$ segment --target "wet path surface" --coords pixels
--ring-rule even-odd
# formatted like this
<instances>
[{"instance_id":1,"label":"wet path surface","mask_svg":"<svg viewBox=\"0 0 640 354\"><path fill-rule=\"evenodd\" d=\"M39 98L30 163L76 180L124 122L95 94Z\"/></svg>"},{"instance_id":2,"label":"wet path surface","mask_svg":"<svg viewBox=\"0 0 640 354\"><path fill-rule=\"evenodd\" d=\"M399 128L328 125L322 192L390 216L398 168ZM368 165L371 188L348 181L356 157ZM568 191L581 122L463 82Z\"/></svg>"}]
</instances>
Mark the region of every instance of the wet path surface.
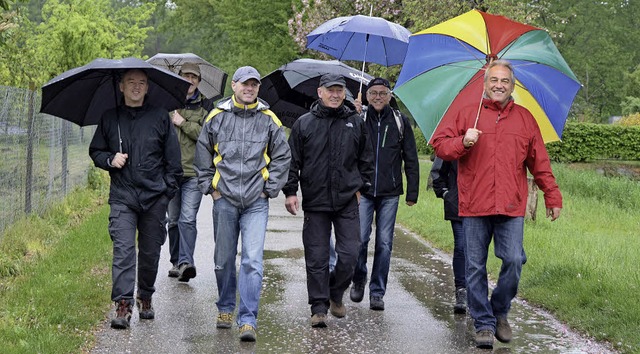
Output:
<instances>
[{"instance_id":1,"label":"wet path surface","mask_svg":"<svg viewBox=\"0 0 640 354\"><path fill-rule=\"evenodd\" d=\"M199 233L195 256L198 275L187 284L166 276L169 268L168 244L164 244L154 299L156 320L139 320L135 309L129 330L119 331L110 329L107 320L99 332L96 346L91 353L457 353L491 353L474 347L472 322L467 315L453 315L453 277L448 256L437 253L416 237L397 229L384 311L373 311L369 309L367 288L363 302L353 304L345 293L346 318L338 319L329 314L327 329L313 329L310 325L310 311L307 303L306 280L301 236L302 216L291 216L284 208L283 196L272 201L265 248L265 267L256 343L243 343L238 340L237 326L223 330L215 328L217 293L213 268L213 241L210 197L204 197L198 218ZM520 301L515 301L509 316L515 338L510 344L495 343L493 353L611 353L607 347L572 333L546 313L532 308Z\"/></svg>"}]
</instances>

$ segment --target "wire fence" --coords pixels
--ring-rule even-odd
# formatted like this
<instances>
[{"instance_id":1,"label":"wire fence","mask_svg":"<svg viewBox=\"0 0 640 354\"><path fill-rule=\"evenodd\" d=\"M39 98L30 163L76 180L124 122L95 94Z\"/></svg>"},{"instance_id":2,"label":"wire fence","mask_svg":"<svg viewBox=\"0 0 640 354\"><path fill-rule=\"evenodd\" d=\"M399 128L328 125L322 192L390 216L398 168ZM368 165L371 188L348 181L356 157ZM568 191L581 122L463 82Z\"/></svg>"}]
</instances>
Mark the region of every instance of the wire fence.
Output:
<instances>
[{"instance_id":1,"label":"wire fence","mask_svg":"<svg viewBox=\"0 0 640 354\"><path fill-rule=\"evenodd\" d=\"M14 87L0 86L0 152L2 156L0 160L0 197L2 201L0 208L0 240L7 226L24 216L32 213L41 214L52 204L62 199L77 186L85 186L91 161L88 155L88 146L95 130L95 126L81 127L57 117L39 113L41 93Z\"/></svg>"}]
</instances>

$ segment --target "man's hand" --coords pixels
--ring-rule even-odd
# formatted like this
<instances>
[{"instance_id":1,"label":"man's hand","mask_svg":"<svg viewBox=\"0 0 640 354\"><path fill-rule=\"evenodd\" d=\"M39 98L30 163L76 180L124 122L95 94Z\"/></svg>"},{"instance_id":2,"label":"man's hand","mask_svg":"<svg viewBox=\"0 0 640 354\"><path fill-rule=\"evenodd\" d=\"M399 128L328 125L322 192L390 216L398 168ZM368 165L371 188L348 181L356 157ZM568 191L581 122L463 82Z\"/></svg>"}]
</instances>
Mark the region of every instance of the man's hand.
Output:
<instances>
[{"instance_id":1,"label":"man's hand","mask_svg":"<svg viewBox=\"0 0 640 354\"><path fill-rule=\"evenodd\" d=\"M110 161L111 166L120 169L124 167L128 158L128 154L123 154L119 152L118 151L112 161Z\"/></svg>"},{"instance_id":2,"label":"man's hand","mask_svg":"<svg viewBox=\"0 0 640 354\"><path fill-rule=\"evenodd\" d=\"M360 205L361 194L358 190L356 193L356 196L358 205Z\"/></svg>"},{"instance_id":3,"label":"man's hand","mask_svg":"<svg viewBox=\"0 0 640 354\"><path fill-rule=\"evenodd\" d=\"M408 206L412 206L416 204L415 202L411 201L406 201L406 205Z\"/></svg>"},{"instance_id":4,"label":"man's hand","mask_svg":"<svg viewBox=\"0 0 640 354\"><path fill-rule=\"evenodd\" d=\"M465 148L468 148L474 145L477 141L479 137L482 133L483 132L479 130L474 128L469 128L466 132L463 139L463 144Z\"/></svg>"},{"instance_id":5,"label":"man's hand","mask_svg":"<svg viewBox=\"0 0 640 354\"><path fill-rule=\"evenodd\" d=\"M546 215L549 219L550 217L552 222L559 218L561 209L562 208L547 208L546 211Z\"/></svg>"},{"instance_id":6,"label":"man's hand","mask_svg":"<svg viewBox=\"0 0 640 354\"><path fill-rule=\"evenodd\" d=\"M288 212L293 215L297 215L297 211L299 210L299 204L298 199L296 195L286 197L285 206Z\"/></svg>"},{"instance_id":7,"label":"man's hand","mask_svg":"<svg viewBox=\"0 0 640 354\"><path fill-rule=\"evenodd\" d=\"M175 111L172 112L171 117L172 122L174 125L179 127L180 126L186 121L177 111Z\"/></svg>"}]
</instances>

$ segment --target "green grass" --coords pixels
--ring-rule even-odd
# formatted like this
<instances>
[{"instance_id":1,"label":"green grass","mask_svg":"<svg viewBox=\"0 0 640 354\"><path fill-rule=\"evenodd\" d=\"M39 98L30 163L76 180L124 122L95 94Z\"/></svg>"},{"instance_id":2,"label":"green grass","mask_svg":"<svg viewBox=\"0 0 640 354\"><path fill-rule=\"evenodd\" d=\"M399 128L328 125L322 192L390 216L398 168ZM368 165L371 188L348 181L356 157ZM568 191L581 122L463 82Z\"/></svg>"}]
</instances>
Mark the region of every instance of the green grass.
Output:
<instances>
[{"instance_id":1,"label":"green grass","mask_svg":"<svg viewBox=\"0 0 640 354\"><path fill-rule=\"evenodd\" d=\"M65 353L78 352L91 347L94 339L93 332L109 310L111 243L107 231L108 207L105 203L105 190L75 190L64 202L54 206L41 217L32 216L13 225L5 232L0 248L0 341L3 353Z\"/></svg>"},{"instance_id":2,"label":"green grass","mask_svg":"<svg viewBox=\"0 0 640 354\"><path fill-rule=\"evenodd\" d=\"M640 267L640 239L637 234L640 229L640 186L638 182L623 178L609 178L601 176L594 172L562 165L553 165L564 199L564 206L560 218L552 223L544 217L543 193L539 194L537 221L526 221L525 230L525 245L528 261L523 269L519 295L531 302L549 310L570 326L599 340L609 341L622 352L640 352L640 337L636 334L640 325ZM402 204L399 210L398 222L422 236L436 247L451 253L453 247L453 239L449 222L443 220L442 200L436 199L432 190L425 191L430 163L421 163L421 192L419 204L410 208ZM492 277L496 279L501 262L492 255L487 265Z\"/></svg>"}]
</instances>

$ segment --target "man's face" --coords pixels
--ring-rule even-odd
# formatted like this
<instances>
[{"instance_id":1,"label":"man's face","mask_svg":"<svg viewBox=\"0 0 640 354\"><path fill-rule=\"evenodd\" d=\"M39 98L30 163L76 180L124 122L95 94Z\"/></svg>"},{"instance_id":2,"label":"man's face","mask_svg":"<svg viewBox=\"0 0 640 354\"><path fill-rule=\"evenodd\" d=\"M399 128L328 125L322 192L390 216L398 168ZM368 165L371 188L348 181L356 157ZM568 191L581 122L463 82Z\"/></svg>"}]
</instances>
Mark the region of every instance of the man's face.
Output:
<instances>
[{"instance_id":1,"label":"man's face","mask_svg":"<svg viewBox=\"0 0 640 354\"><path fill-rule=\"evenodd\" d=\"M145 73L139 70L131 70L126 72L119 85L120 89L124 96L125 104L131 107L137 107L143 105L144 98L148 90L148 86L147 77Z\"/></svg>"},{"instance_id":2,"label":"man's face","mask_svg":"<svg viewBox=\"0 0 640 354\"><path fill-rule=\"evenodd\" d=\"M322 102L324 106L332 108L337 108L341 106L346 96L346 92L345 87L338 85L327 87L322 86L318 88L317 93Z\"/></svg>"},{"instance_id":3,"label":"man's face","mask_svg":"<svg viewBox=\"0 0 640 354\"><path fill-rule=\"evenodd\" d=\"M376 111L380 112L387 105L388 105L391 99L391 93L389 89L383 85L375 85L367 90L367 98L369 105L373 107Z\"/></svg>"},{"instance_id":4,"label":"man's face","mask_svg":"<svg viewBox=\"0 0 640 354\"><path fill-rule=\"evenodd\" d=\"M196 75L191 73L183 73L182 72L181 77L190 82L191 82L191 84L188 90L187 97L192 97L195 92L200 82L200 78Z\"/></svg>"},{"instance_id":5,"label":"man's face","mask_svg":"<svg viewBox=\"0 0 640 354\"><path fill-rule=\"evenodd\" d=\"M250 79L244 82L236 82L232 81L232 87L236 101L236 102L245 105L253 104L256 100L258 95L260 84L256 79Z\"/></svg>"},{"instance_id":6,"label":"man's face","mask_svg":"<svg viewBox=\"0 0 640 354\"><path fill-rule=\"evenodd\" d=\"M485 94L493 101L497 102L504 107L508 101L514 89L515 85L511 77L511 71L506 67L498 65L489 69L484 85Z\"/></svg>"}]
</instances>

